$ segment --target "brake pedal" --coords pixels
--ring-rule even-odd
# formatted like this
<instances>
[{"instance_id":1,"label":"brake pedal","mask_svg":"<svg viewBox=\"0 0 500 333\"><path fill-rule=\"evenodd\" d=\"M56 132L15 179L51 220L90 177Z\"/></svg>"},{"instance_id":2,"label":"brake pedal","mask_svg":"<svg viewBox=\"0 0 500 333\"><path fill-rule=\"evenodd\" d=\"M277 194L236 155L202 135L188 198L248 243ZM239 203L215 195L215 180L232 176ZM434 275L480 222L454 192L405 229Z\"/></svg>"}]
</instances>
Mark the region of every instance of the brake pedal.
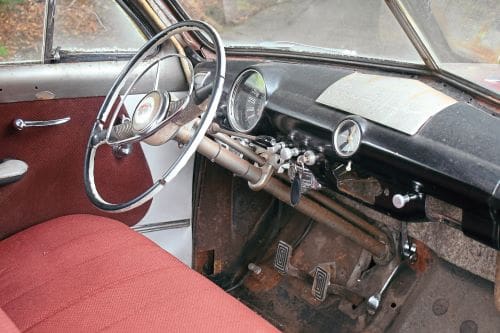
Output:
<instances>
[{"instance_id":1,"label":"brake pedal","mask_svg":"<svg viewBox=\"0 0 500 333\"><path fill-rule=\"evenodd\" d=\"M321 302L325 300L328 293L328 288L330 284L331 273L320 266L316 266L314 272L314 278L312 288L312 294L315 299Z\"/></svg>"},{"instance_id":2,"label":"brake pedal","mask_svg":"<svg viewBox=\"0 0 500 333\"><path fill-rule=\"evenodd\" d=\"M277 247L276 254L274 260L274 266L277 271L281 274L288 274L289 267L293 249L292 246L285 242L280 240Z\"/></svg>"}]
</instances>

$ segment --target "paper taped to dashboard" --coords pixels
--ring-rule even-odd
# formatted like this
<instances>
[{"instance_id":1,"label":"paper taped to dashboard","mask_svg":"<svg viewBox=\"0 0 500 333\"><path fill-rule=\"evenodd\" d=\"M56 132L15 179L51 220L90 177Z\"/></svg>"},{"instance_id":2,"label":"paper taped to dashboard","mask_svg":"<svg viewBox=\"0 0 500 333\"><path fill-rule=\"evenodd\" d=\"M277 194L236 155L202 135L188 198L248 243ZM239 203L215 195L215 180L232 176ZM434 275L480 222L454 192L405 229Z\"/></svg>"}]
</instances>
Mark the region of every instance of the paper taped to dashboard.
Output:
<instances>
[{"instance_id":1,"label":"paper taped to dashboard","mask_svg":"<svg viewBox=\"0 0 500 333\"><path fill-rule=\"evenodd\" d=\"M412 79L366 74L356 72L337 81L330 86L317 98L316 102L349 113L357 115L372 121L407 134L414 135L432 116L458 101L417 80Z\"/></svg>"}]
</instances>

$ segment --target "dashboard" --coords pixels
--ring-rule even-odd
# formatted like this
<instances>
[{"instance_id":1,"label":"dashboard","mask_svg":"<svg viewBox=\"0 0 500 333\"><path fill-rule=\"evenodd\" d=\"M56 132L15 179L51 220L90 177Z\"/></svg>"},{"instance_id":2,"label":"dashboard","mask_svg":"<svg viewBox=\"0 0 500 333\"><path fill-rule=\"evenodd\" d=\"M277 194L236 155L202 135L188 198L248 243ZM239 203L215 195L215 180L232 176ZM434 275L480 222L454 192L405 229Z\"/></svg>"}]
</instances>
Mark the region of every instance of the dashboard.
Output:
<instances>
[{"instance_id":1,"label":"dashboard","mask_svg":"<svg viewBox=\"0 0 500 333\"><path fill-rule=\"evenodd\" d=\"M500 118L482 108L466 95L429 78L327 65L265 61L228 60L224 94L216 119L220 126L229 130L281 142L287 149L287 158L294 162L290 164L288 174L292 183L297 163L314 179L309 184L310 188L339 192L387 214L410 222L440 221L462 230L469 236L496 249L500 249ZM196 73L210 73L210 64L202 63L196 67Z\"/></svg>"}]
</instances>

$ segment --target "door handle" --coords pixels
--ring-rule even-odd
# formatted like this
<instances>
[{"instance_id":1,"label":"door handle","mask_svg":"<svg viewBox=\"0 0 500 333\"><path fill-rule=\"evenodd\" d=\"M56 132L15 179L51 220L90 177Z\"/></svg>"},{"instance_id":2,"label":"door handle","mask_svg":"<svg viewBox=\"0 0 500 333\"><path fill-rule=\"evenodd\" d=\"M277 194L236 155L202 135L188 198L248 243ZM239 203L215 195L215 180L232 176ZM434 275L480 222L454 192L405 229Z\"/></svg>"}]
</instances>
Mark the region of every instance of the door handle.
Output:
<instances>
[{"instance_id":1,"label":"door handle","mask_svg":"<svg viewBox=\"0 0 500 333\"><path fill-rule=\"evenodd\" d=\"M28 127L45 127L61 125L66 123L70 121L71 117L65 117L65 118L49 120L39 121L31 121L25 120L18 118L13 121L13 125L16 129L20 131Z\"/></svg>"}]
</instances>

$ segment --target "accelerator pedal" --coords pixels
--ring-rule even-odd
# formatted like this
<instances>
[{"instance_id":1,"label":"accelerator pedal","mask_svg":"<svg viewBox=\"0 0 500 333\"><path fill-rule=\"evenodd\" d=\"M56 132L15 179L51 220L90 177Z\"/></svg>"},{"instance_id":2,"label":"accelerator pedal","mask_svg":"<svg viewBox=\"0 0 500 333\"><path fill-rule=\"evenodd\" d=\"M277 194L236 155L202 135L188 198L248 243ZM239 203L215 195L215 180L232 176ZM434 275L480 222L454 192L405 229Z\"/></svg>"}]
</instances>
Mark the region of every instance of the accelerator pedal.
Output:
<instances>
[{"instance_id":1,"label":"accelerator pedal","mask_svg":"<svg viewBox=\"0 0 500 333\"><path fill-rule=\"evenodd\" d=\"M325 300L328 294L328 289L330 282L331 275L330 271L325 269L319 265L315 267L314 274L314 278L312 288L312 294L315 299L322 302Z\"/></svg>"}]
</instances>

